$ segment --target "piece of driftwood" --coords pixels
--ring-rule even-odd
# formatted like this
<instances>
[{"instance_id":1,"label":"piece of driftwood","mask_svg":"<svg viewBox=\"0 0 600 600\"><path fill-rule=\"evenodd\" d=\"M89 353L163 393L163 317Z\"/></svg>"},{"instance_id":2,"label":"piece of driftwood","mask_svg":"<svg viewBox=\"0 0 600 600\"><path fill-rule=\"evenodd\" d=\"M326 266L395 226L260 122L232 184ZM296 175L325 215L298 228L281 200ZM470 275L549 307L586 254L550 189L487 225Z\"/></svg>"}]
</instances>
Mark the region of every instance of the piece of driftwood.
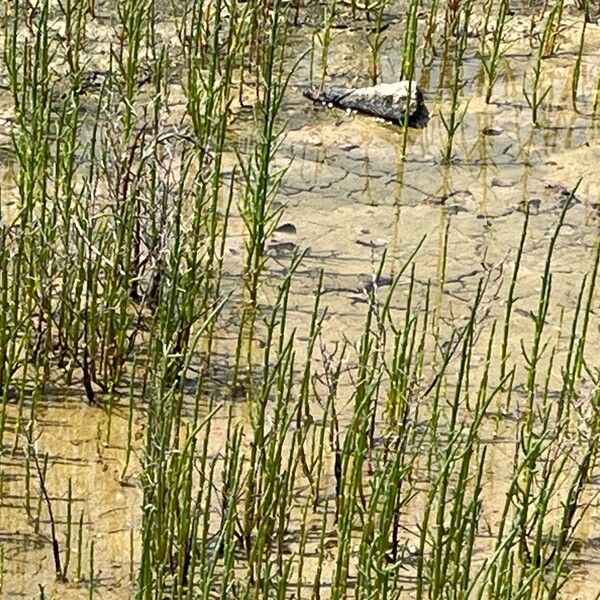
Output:
<instances>
[{"instance_id":1,"label":"piece of driftwood","mask_svg":"<svg viewBox=\"0 0 600 600\"><path fill-rule=\"evenodd\" d=\"M382 83L374 86L359 88L327 87L321 90L310 88L304 88L303 93L306 97L316 102L332 107L353 111L380 118L397 125L404 125L406 112L408 106L408 124L412 127L422 127L426 125L428 118L428 113L423 101L423 95L416 82L404 81L394 83Z\"/></svg>"}]
</instances>

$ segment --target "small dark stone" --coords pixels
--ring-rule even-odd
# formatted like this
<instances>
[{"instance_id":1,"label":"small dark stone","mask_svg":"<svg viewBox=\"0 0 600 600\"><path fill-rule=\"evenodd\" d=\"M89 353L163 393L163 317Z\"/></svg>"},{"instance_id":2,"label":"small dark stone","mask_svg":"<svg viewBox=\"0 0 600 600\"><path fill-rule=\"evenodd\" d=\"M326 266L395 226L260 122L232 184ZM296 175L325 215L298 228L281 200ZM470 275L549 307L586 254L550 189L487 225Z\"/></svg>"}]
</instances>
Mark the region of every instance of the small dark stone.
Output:
<instances>
[{"instance_id":1,"label":"small dark stone","mask_svg":"<svg viewBox=\"0 0 600 600\"><path fill-rule=\"evenodd\" d=\"M515 185L514 181L507 180L503 180L496 177L493 177L491 181L491 185L495 187L501 187L505 188L507 187L511 187Z\"/></svg>"},{"instance_id":2,"label":"small dark stone","mask_svg":"<svg viewBox=\"0 0 600 600\"><path fill-rule=\"evenodd\" d=\"M292 223L288 222L282 224L275 228L275 233L282 233L291 235L295 235L297 232L296 226Z\"/></svg>"},{"instance_id":3,"label":"small dark stone","mask_svg":"<svg viewBox=\"0 0 600 600\"><path fill-rule=\"evenodd\" d=\"M486 128L482 130L483 135L490 136L498 136L502 134L503 133L503 129L499 128L495 128L491 127L493 128Z\"/></svg>"}]
</instances>

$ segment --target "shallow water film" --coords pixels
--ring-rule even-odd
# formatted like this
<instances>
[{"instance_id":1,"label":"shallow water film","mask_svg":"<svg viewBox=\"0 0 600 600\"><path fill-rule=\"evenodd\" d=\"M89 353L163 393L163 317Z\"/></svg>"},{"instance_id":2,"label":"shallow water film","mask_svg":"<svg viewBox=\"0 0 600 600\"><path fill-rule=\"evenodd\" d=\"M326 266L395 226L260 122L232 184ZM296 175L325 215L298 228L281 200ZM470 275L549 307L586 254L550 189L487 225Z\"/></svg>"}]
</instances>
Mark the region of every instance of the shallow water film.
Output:
<instances>
[{"instance_id":1,"label":"shallow water film","mask_svg":"<svg viewBox=\"0 0 600 600\"><path fill-rule=\"evenodd\" d=\"M598 293L600 186L598 129L600 124L600 11L597 0L6 0L1 8L0 131L0 597L80 599L512 599L597 598L600 578L600 326Z\"/></svg>"}]
</instances>

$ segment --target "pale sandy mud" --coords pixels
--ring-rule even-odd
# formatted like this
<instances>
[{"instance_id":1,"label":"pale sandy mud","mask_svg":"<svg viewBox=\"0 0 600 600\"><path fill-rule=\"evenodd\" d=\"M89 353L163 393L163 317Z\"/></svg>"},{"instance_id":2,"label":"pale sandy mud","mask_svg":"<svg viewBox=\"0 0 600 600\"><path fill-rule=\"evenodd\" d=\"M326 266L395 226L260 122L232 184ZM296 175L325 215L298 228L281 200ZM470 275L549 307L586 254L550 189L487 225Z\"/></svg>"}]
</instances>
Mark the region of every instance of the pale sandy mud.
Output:
<instances>
[{"instance_id":1,"label":"pale sandy mud","mask_svg":"<svg viewBox=\"0 0 600 600\"><path fill-rule=\"evenodd\" d=\"M565 352L565 332L558 327L561 308L568 324L583 276L590 271L597 239L600 198L598 119L592 118L595 87L600 71L600 26L589 25L576 112L571 105L570 84L581 22L575 11L568 10L559 55L544 62L544 84L552 89L543 107L540 128L535 128L521 91L530 71L529 17L517 13L509 25L510 48L501 64L501 74L490 106L484 103L480 59L471 55L465 64L467 113L455 141L455 158L448 166L440 160L446 135L438 115L449 107L447 84L439 85L441 67L438 60L419 74L431 118L427 128L410 132L407 158L401 156L402 131L391 125L309 104L295 86L307 83L308 61L302 61L287 95L283 111L289 127L276 159L276 167L287 168L277 200L284 206L280 230L274 235L261 302L268 307L277 295L277 287L294 250L307 253L295 278L290 303L290 324L302 331L307 328L320 270L324 271L325 302L329 309L324 329L324 344L333 344L341 335L356 341L362 331L366 300L361 288L370 281L386 251L385 276L394 276L421 241L415 260L419 298L429 281L439 292L439 307L450 326L463 322L480 279L492 273L484 310L488 322L503 315L503 302L522 228L525 206L531 207L530 223L519 281L510 351L518 355L520 338L529 338L533 326L529 312L536 309L548 243L568 194L579 184L556 245L553 263L553 307L548 319ZM61 392L42 399L39 450L49 455L48 487L56 501L58 521L64 520L67 480L73 481L75 515L84 510L86 548L95 539L97 597L111 599L131 597L134 587L130 579L130 535L138 546L141 495L137 486L138 464L135 454L123 480L127 406L115 407L110 440L105 444L108 416L103 410L86 406L79 390ZM87 595L88 567L84 559L82 582L55 583L48 540L48 521L43 519L37 532L24 509L22 444L1 457L0 538L4 553L4 591L6 598L32 598L43 584L47 598L81 598ZM369 60L363 30L350 28L333 32L328 81L346 85L368 84ZM595 501L577 531L582 543L568 593L580 598L595 598L600 571L600 511ZM486 490L491 527L499 508L492 499L502 496L511 474L513 425L489 425L489 435L497 437L489 456ZM0 107L0 178L3 218L14 210L15 164L10 150L11 100L2 97ZM228 239L225 282L240 295L240 259L245 247L240 220L234 213ZM106 69L108 43L115 34L108 14L98 2L100 18L94 24L90 69ZM383 81L393 81L398 70L399 24L391 17L381 65ZM231 141L240 149L252 135L250 114L241 110ZM179 122L184 111L181 85L175 76L171 88L174 124ZM173 24L167 20L158 27L162 40L176 47ZM300 27L294 34L294 49L305 50L308 38ZM443 286L439 270L446 230L449 237ZM226 356L236 339L225 327L221 350ZM400 312L407 287L406 276L399 287L395 307ZM143 414L136 415L134 432L138 441L143 437ZM211 451L216 454L223 448L217 434ZM589 346L598 343L598 331L591 332ZM241 420L246 418L244 407L235 408ZM595 300L591 311L597 317L599 306Z\"/></svg>"}]
</instances>

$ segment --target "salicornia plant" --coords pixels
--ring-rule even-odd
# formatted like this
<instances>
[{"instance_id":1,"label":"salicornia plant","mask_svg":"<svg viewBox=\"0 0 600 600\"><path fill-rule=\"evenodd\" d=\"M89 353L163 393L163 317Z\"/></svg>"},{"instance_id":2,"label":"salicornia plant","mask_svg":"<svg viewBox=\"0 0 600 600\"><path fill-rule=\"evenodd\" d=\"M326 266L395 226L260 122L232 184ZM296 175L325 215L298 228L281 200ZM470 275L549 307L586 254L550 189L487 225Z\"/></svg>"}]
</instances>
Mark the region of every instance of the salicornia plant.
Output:
<instances>
[{"instance_id":1,"label":"salicornia plant","mask_svg":"<svg viewBox=\"0 0 600 600\"><path fill-rule=\"evenodd\" d=\"M482 63L486 77L486 89L485 98L486 104L490 102L492 95L494 86L499 76L498 71L499 63L506 51L506 47L503 47L503 40L504 30L509 9L509 4L508 0L499 0L499 6L496 6L493 0L490 0L487 13L488 18L494 8L497 8L497 16L495 26L492 30L492 39L490 44L486 46L484 50L485 54L482 57Z\"/></svg>"}]
</instances>

